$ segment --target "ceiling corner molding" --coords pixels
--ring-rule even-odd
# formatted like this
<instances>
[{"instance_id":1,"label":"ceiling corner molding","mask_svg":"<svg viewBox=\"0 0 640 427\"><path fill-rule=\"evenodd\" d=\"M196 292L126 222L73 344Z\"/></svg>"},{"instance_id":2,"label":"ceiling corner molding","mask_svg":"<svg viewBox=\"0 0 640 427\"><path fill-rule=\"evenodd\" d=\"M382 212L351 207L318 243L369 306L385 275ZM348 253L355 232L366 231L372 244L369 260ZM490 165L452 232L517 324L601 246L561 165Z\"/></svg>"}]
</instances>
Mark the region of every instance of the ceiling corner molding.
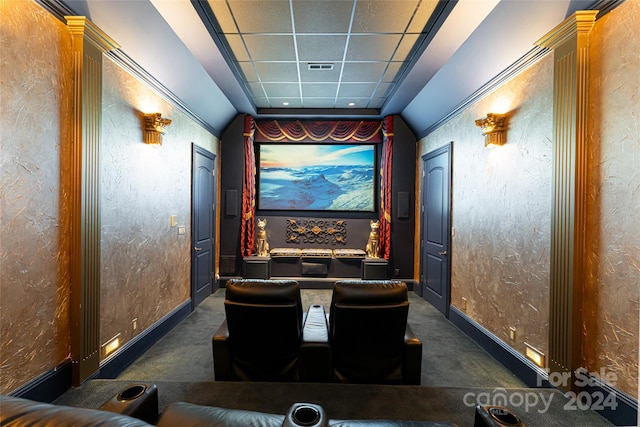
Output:
<instances>
[{"instance_id":1,"label":"ceiling corner molding","mask_svg":"<svg viewBox=\"0 0 640 427\"><path fill-rule=\"evenodd\" d=\"M278 108L260 108L257 112L256 118L260 119L267 118L290 118L294 116L306 119L328 119L333 120L337 117L345 120L366 119L381 119L381 115L380 110L367 108L354 109L342 108L329 109L315 108L292 109Z\"/></svg>"},{"instance_id":2,"label":"ceiling corner molding","mask_svg":"<svg viewBox=\"0 0 640 427\"><path fill-rule=\"evenodd\" d=\"M547 48L536 46L514 63L477 90L459 104L451 111L436 122L415 136L419 139L423 138L452 119L474 103L478 101L538 61L551 51Z\"/></svg>"},{"instance_id":3,"label":"ceiling corner molding","mask_svg":"<svg viewBox=\"0 0 640 427\"><path fill-rule=\"evenodd\" d=\"M221 134L217 129L213 127L188 108L185 103L138 64L120 49L116 49L103 53L117 64L130 73L148 87L156 92L166 100L186 115L215 136L219 138ZM34 0L63 23L67 22L65 17L77 15L77 13L59 0Z\"/></svg>"},{"instance_id":4,"label":"ceiling corner molding","mask_svg":"<svg viewBox=\"0 0 640 427\"><path fill-rule=\"evenodd\" d=\"M597 0L590 8L590 9L599 11L598 16L597 14L597 19L599 19L626 1L627 0Z\"/></svg>"},{"instance_id":5,"label":"ceiling corner molding","mask_svg":"<svg viewBox=\"0 0 640 427\"><path fill-rule=\"evenodd\" d=\"M187 106L184 102L149 73L122 51L120 49L104 53L117 64L137 78L144 84L156 92L190 118L218 138L222 135L219 131L206 122L191 110Z\"/></svg>"},{"instance_id":6,"label":"ceiling corner molding","mask_svg":"<svg viewBox=\"0 0 640 427\"><path fill-rule=\"evenodd\" d=\"M44 8L58 19L64 23L66 23L65 16L77 15L74 11L60 1L58 0L33 0L38 4Z\"/></svg>"}]
</instances>

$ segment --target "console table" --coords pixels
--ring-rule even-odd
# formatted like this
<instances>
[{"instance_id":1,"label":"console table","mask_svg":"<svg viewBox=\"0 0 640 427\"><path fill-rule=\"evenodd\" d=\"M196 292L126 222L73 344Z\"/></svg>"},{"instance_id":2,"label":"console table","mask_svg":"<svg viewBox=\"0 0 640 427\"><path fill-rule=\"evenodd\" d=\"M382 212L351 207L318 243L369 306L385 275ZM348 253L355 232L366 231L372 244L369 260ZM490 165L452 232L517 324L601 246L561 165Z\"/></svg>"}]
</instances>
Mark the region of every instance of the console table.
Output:
<instances>
[{"instance_id":1,"label":"console table","mask_svg":"<svg viewBox=\"0 0 640 427\"><path fill-rule=\"evenodd\" d=\"M243 257L242 272L242 278L269 279L271 276L271 259L269 256L265 257L253 256Z\"/></svg>"},{"instance_id":2,"label":"console table","mask_svg":"<svg viewBox=\"0 0 640 427\"><path fill-rule=\"evenodd\" d=\"M364 280L384 280L389 278L388 264L388 260L381 258L366 258L362 260L361 271L361 278Z\"/></svg>"},{"instance_id":3,"label":"console table","mask_svg":"<svg viewBox=\"0 0 640 427\"><path fill-rule=\"evenodd\" d=\"M264 257L254 256L244 257L242 265L242 278L250 278L265 279L282 277L293 278L322 278L326 279L359 278L366 280L381 280L389 278L388 261L380 258L333 256L327 253L318 252L283 256L268 256Z\"/></svg>"}]
</instances>

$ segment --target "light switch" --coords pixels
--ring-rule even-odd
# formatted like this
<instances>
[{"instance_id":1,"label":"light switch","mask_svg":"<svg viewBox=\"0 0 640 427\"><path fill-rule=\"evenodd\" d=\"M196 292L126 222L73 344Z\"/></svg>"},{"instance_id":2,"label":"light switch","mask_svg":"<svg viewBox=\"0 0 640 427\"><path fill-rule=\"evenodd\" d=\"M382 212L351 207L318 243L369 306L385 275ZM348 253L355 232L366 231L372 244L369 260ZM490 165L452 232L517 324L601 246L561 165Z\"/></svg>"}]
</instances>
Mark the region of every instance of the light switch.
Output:
<instances>
[{"instance_id":1,"label":"light switch","mask_svg":"<svg viewBox=\"0 0 640 427\"><path fill-rule=\"evenodd\" d=\"M173 227L177 226L178 224L178 222L177 215L171 215L170 218L170 226Z\"/></svg>"}]
</instances>

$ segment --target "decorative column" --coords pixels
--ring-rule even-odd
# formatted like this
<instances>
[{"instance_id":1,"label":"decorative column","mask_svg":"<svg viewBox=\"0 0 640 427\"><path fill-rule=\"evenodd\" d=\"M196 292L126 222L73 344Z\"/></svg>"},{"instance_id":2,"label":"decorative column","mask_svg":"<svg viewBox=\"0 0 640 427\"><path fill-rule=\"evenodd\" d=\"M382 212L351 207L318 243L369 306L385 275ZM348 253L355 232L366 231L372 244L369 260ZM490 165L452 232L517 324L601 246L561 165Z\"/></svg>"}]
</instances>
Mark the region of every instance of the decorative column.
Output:
<instances>
[{"instance_id":1,"label":"decorative column","mask_svg":"<svg viewBox=\"0 0 640 427\"><path fill-rule=\"evenodd\" d=\"M575 372L581 365L582 327L582 297L585 269L586 188L587 182L587 127L589 48L589 34L594 24L598 11L577 11L535 44L554 50L554 82L553 192L551 234L549 340L548 366L551 372L568 373L567 379L559 387L569 390L575 387Z\"/></svg>"},{"instance_id":2,"label":"decorative column","mask_svg":"<svg viewBox=\"0 0 640 427\"><path fill-rule=\"evenodd\" d=\"M77 386L99 370L100 354L100 152L101 129L102 57L105 51L117 49L118 45L84 17L66 16L67 25L72 36L73 64L73 92L71 170L71 260L71 284L70 307L72 382Z\"/></svg>"}]
</instances>

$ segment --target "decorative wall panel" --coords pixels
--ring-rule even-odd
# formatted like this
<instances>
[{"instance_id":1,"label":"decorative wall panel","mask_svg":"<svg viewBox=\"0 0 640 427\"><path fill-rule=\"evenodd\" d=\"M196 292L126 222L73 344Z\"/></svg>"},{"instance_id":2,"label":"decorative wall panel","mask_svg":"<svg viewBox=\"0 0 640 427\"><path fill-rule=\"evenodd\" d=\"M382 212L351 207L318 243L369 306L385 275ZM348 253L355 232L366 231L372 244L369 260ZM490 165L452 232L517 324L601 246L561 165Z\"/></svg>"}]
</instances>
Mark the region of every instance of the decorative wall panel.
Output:
<instances>
[{"instance_id":1,"label":"decorative wall panel","mask_svg":"<svg viewBox=\"0 0 640 427\"><path fill-rule=\"evenodd\" d=\"M71 138L69 124L71 107L71 38L65 25L53 17L34 2L20 1L1 1L0 6L0 42L2 53L0 96L2 107L0 117L0 246L0 394L6 394L65 361L69 354L69 221L70 211L69 182L61 178L69 175L69 147L65 142Z\"/></svg>"},{"instance_id":2,"label":"decorative wall panel","mask_svg":"<svg viewBox=\"0 0 640 427\"><path fill-rule=\"evenodd\" d=\"M549 275L549 251L551 187L552 121L553 86L552 81L553 59L547 56L433 132L420 141L419 157L453 140L452 223L454 233L451 250L451 304L523 354L525 341L546 353L548 348ZM490 113L507 113L507 141L504 146L485 148L483 135L474 122ZM516 341L510 339L509 328L516 329Z\"/></svg>"},{"instance_id":3,"label":"decorative wall panel","mask_svg":"<svg viewBox=\"0 0 640 427\"><path fill-rule=\"evenodd\" d=\"M615 387L638 399L638 370L640 278L640 53L640 1L627 1L596 22L590 38L591 59L589 95L590 99L588 138L588 159L586 267L583 309L584 350L583 365L591 372L615 374Z\"/></svg>"}]
</instances>

